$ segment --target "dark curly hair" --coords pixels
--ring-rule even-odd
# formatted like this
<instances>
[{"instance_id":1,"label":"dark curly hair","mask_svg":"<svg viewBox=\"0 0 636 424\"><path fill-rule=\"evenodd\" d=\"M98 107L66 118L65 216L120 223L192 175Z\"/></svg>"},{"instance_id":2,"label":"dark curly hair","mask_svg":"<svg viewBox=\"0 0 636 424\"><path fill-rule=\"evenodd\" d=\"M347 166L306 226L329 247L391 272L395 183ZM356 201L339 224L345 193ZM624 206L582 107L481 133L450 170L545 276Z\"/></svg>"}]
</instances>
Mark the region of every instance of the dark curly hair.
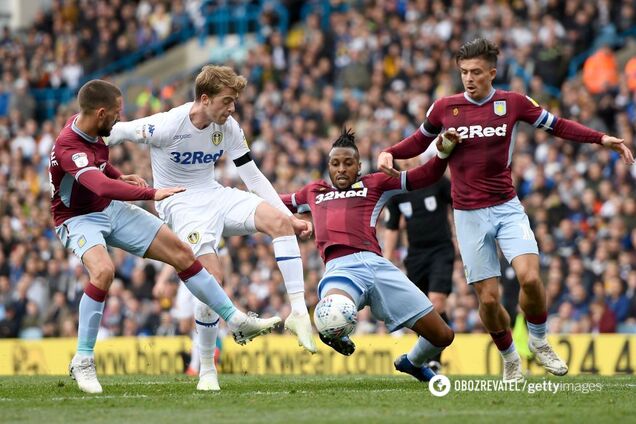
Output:
<instances>
[{"instance_id":1,"label":"dark curly hair","mask_svg":"<svg viewBox=\"0 0 636 424\"><path fill-rule=\"evenodd\" d=\"M351 148L359 154L358 148L355 143L355 133L349 128L343 127L340 137L332 144L332 148L340 147L345 148Z\"/></svg>"}]
</instances>

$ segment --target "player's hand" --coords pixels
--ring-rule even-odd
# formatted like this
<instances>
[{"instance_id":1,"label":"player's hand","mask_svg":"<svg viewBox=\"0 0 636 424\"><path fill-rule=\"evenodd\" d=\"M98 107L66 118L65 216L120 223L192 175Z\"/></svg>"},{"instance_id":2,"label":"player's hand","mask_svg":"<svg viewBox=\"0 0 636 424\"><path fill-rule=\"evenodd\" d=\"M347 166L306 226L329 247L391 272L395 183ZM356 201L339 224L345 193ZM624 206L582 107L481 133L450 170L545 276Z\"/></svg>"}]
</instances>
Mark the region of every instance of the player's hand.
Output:
<instances>
[{"instance_id":1,"label":"player's hand","mask_svg":"<svg viewBox=\"0 0 636 424\"><path fill-rule=\"evenodd\" d=\"M624 139L620 139L612 136L607 135L603 135L602 139L601 141L604 147L611 149L619 153L622 158L626 164L630 165L634 163L634 157L632 152L624 143Z\"/></svg>"},{"instance_id":2,"label":"player's hand","mask_svg":"<svg viewBox=\"0 0 636 424\"><path fill-rule=\"evenodd\" d=\"M121 175L119 179L132 185L143 187L148 187L147 183L143 178L136 174L131 174L129 175Z\"/></svg>"},{"instance_id":3,"label":"player's hand","mask_svg":"<svg viewBox=\"0 0 636 424\"><path fill-rule=\"evenodd\" d=\"M457 144L462 142L462 140L458 133L453 129L451 129L446 131L442 134L436 138L436 147L438 151L438 156L443 159L448 158Z\"/></svg>"},{"instance_id":4,"label":"player's hand","mask_svg":"<svg viewBox=\"0 0 636 424\"><path fill-rule=\"evenodd\" d=\"M313 232L313 225L311 222L300 219L292 215L290 218L291 223L295 233L301 240L308 240L311 236Z\"/></svg>"},{"instance_id":5,"label":"player's hand","mask_svg":"<svg viewBox=\"0 0 636 424\"><path fill-rule=\"evenodd\" d=\"M154 200L156 201L160 201L173 195L178 193L183 192L186 190L184 187L173 187L169 188L164 188L158 189L155 193Z\"/></svg>"},{"instance_id":6,"label":"player's hand","mask_svg":"<svg viewBox=\"0 0 636 424\"><path fill-rule=\"evenodd\" d=\"M379 170L389 176L397 178L400 176L400 172L393 167L393 157L391 153L385 152L381 152L378 157L378 161L377 162Z\"/></svg>"}]
</instances>

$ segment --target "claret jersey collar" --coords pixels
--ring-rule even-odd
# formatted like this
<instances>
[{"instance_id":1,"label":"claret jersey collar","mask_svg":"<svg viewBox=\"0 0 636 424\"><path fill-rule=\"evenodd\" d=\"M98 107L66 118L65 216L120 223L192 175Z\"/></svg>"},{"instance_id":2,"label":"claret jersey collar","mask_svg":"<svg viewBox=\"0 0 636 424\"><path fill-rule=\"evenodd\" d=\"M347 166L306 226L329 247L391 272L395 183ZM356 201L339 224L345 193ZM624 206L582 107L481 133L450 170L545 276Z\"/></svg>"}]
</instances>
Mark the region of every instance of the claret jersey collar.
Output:
<instances>
[{"instance_id":1,"label":"claret jersey collar","mask_svg":"<svg viewBox=\"0 0 636 424\"><path fill-rule=\"evenodd\" d=\"M480 106L486 103L491 100L494 95L496 91L494 87L492 87L490 92L486 97L479 101L477 101L473 99L465 92L464 91L464 96L466 100L476 105Z\"/></svg>"},{"instance_id":2,"label":"claret jersey collar","mask_svg":"<svg viewBox=\"0 0 636 424\"><path fill-rule=\"evenodd\" d=\"M72 122L71 129L77 134L87 141L91 143L95 143L99 140L97 136L93 137L84 132L76 125L77 117L75 117L75 118Z\"/></svg>"}]
</instances>

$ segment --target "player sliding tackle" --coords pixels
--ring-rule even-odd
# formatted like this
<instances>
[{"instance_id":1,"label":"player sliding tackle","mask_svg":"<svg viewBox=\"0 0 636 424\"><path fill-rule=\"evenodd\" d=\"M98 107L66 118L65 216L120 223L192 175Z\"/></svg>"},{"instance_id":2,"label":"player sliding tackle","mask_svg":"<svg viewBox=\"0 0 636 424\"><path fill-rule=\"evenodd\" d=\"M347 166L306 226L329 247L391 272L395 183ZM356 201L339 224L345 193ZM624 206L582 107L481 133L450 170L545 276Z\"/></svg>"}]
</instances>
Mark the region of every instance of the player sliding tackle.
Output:
<instances>
[{"instance_id":1,"label":"player sliding tackle","mask_svg":"<svg viewBox=\"0 0 636 424\"><path fill-rule=\"evenodd\" d=\"M378 159L379 168L389 175L398 175L392 165L393 159L407 159L422 153L443 129L456 128L463 140L449 159L451 174L453 207L458 242L468 282L477 292L480 304L479 311L482 321L499 350L504 361L503 380L523 380L520 357L515 348L510 329L510 318L500 302L499 284L500 266L496 244L513 267L521 287L519 303L528 323L530 349L546 370L556 375L565 375L569 369L548 343L546 336L546 297L543 283L540 278L538 248L525 211L516 195L512 182L510 165L514 146L513 131L519 121L523 121L559 137L579 142L598 144L615 151L630 165L634 162L632 152L624 145L623 140L599 132L567 119L559 118L541 107L532 99L517 93L493 89L492 83L496 75L496 64L499 48L489 41L479 38L462 45L456 58L465 92L436 100L429 110L425 121L415 133L381 154Z\"/></svg>"},{"instance_id":2,"label":"player sliding tackle","mask_svg":"<svg viewBox=\"0 0 636 424\"><path fill-rule=\"evenodd\" d=\"M400 174L395 178L376 173L360 177L360 157L352 132L345 130L332 146L328 163L330 183L320 180L311 183L294 193L280 196L292 212L311 212L315 229L316 244L326 265L326 270L318 286L319 303L315 317L317 323L319 311L325 303L343 305L340 295L354 303L357 310L369 305L375 318L385 322L390 332L405 327L410 328L420 336L410 352L396 359L395 366L399 371L408 373L421 381L428 381L436 374L424 364L452 342L454 334L434 309L430 301L402 272L383 256L377 240L375 227L382 208L391 196L410 190L426 187L441 178L446 168L446 161L436 157L424 165ZM347 334L334 336L334 332L324 331L319 335L322 341L344 355L353 354L355 347ZM333 316L338 321L353 324L351 309L343 308L336 311L347 316ZM460 137L450 131L446 137L456 142ZM442 149L440 140L437 148Z\"/></svg>"},{"instance_id":3,"label":"player sliding tackle","mask_svg":"<svg viewBox=\"0 0 636 424\"><path fill-rule=\"evenodd\" d=\"M182 192L185 188L168 186L157 189L149 188L144 180L136 175L124 175L109 163L109 151L101 138L109 135L114 124L118 121L122 105L122 95L118 87L105 81L93 80L86 83L77 94L80 112L69 119L53 145L50 158L51 208L57 234L64 245L80 258L87 269L90 278L79 304L79 320L77 352L70 364L70 372L81 390L88 393L102 393L102 387L97 379L94 358L94 348L108 290L113 280L115 269L106 249L107 245L120 248L138 256L159 260L173 266L188 289L202 302L221 316L228 324L236 341L242 344L267 331L280 322L280 318L258 319L237 310L216 279L205 270L188 245L181 241L161 220L139 207L123 202L127 200L163 200Z\"/></svg>"},{"instance_id":4,"label":"player sliding tackle","mask_svg":"<svg viewBox=\"0 0 636 424\"><path fill-rule=\"evenodd\" d=\"M252 234L258 231L271 236L277 263L283 277L290 300L292 312L285 322L285 327L298 336L299 344L312 353L316 351L310 320L304 297L304 279L300 251L295 232L302 236L311 232L310 225L292 215L281 201L271 184L254 163L241 128L234 118L235 103L248 82L227 66L205 66L195 80L195 100L165 112L129 122L122 122L115 125L108 140L109 146L126 140L150 145L154 187L184 186L188 191L156 204L158 213L181 239L190 243L196 257L217 281L222 281L223 267L216 253L223 236ZM201 365L198 390L219 390L213 356L218 330L218 315L205 304L199 304L194 311ZM215 162L225 154L236 166L240 177L252 193L221 185L214 177Z\"/></svg>"}]
</instances>

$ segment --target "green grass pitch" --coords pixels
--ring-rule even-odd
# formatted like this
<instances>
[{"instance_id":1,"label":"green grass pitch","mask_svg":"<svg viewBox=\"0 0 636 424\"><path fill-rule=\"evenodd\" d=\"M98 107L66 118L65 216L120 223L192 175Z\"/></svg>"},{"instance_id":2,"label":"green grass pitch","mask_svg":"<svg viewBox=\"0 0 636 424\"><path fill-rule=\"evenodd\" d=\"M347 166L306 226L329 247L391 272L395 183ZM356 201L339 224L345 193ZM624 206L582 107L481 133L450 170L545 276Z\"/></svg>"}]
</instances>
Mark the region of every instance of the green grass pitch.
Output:
<instances>
[{"instance_id":1,"label":"green grass pitch","mask_svg":"<svg viewBox=\"0 0 636 424\"><path fill-rule=\"evenodd\" d=\"M633 376L601 377L594 376L529 378L528 383L553 382L600 384L601 390L585 394L568 390L557 393L497 392L466 392L452 391L443 398L432 397L427 386L406 376L255 376L221 375L222 392L204 393L195 391L196 379L179 376L123 376L101 377L104 393L100 395L86 395L78 390L74 381L67 377L0 377L0 423L31 423L46 424L79 422L86 423L230 423L400 423L441 422L488 423L504 422L521 423L618 423L633 420L636 380Z\"/></svg>"}]
</instances>

